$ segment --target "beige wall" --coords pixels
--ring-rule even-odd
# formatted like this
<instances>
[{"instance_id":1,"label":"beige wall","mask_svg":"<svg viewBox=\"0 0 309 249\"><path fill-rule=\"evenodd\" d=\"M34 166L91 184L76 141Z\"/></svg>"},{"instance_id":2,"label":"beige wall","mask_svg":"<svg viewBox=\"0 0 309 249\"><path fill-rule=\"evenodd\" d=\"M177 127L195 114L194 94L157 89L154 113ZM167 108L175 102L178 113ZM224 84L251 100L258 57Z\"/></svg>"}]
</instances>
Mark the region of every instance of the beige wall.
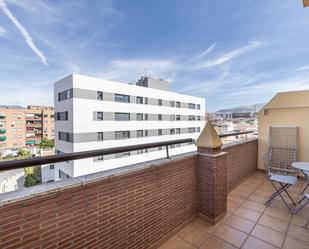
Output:
<instances>
[{"instance_id":1,"label":"beige wall","mask_svg":"<svg viewBox=\"0 0 309 249\"><path fill-rule=\"evenodd\" d=\"M299 91L297 92L293 92L279 93L268 103L265 106L258 114L258 167L264 170L263 156L266 152L268 145L268 138L269 126L297 126L299 129L299 150L298 161L309 161L309 91Z\"/></svg>"}]
</instances>

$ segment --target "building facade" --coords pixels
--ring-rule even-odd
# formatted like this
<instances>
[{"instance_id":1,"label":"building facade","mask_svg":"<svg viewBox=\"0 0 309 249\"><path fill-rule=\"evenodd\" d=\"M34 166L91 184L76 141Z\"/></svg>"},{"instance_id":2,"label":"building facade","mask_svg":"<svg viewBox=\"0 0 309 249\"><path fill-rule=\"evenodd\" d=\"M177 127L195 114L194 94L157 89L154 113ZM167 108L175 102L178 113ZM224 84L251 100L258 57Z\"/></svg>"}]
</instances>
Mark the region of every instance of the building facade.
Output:
<instances>
[{"instance_id":1,"label":"building facade","mask_svg":"<svg viewBox=\"0 0 309 249\"><path fill-rule=\"evenodd\" d=\"M0 107L0 149L5 150L11 149L15 149L27 147L32 147L38 145L42 139L54 139L54 111L52 107L40 106L28 106L27 108L6 106L7 107Z\"/></svg>"},{"instance_id":2,"label":"building facade","mask_svg":"<svg viewBox=\"0 0 309 249\"><path fill-rule=\"evenodd\" d=\"M181 94L169 91L167 82L146 77L139 80L136 85L122 83L94 78L80 75L72 74L55 83L54 91L55 101L55 149L58 154L65 153L117 147L187 138L196 139L205 123L205 99ZM155 148L153 149L136 151L129 153L115 154L102 157L79 160L55 164L55 181L70 177L83 175L164 157L166 156L165 148ZM170 150L171 155L179 154L196 150L195 144L174 145Z\"/></svg>"}]
</instances>

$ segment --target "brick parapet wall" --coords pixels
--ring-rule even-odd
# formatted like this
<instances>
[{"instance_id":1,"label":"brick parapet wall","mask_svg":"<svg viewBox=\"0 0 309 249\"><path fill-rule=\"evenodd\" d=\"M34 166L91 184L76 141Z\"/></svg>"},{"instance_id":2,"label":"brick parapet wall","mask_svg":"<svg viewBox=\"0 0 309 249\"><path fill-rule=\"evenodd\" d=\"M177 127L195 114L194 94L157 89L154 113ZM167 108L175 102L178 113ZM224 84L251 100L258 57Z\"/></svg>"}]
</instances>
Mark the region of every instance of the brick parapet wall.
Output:
<instances>
[{"instance_id":1,"label":"brick parapet wall","mask_svg":"<svg viewBox=\"0 0 309 249\"><path fill-rule=\"evenodd\" d=\"M251 174L257 170L258 143L258 139L250 139L228 144L223 146L222 151L227 152L227 188L229 192L236 186L244 179Z\"/></svg>"},{"instance_id":2,"label":"brick parapet wall","mask_svg":"<svg viewBox=\"0 0 309 249\"><path fill-rule=\"evenodd\" d=\"M75 248L148 248L174 229L197 213L196 202L197 177L196 172L196 154L179 159L168 160L155 167L150 167L132 172L109 177L99 180L91 181L86 184L43 194L35 197L9 204L0 207L0 249L17 248Z\"/></svg>"}]
</instances>

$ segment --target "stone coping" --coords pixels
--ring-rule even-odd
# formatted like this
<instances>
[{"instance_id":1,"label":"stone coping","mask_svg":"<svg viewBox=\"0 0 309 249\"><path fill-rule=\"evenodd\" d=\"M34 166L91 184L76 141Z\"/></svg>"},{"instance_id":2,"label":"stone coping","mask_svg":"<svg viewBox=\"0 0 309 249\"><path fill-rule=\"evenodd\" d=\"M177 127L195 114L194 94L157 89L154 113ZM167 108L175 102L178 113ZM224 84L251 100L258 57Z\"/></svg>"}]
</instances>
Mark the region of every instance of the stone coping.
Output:
<instances>
[{"instance_id":1,"label":"stone coping","mask_svg":"<svg viewBox=\"0 0 309 249\"><path fill-rule=\"evenodd\" d=\"M187 157L192 157L196 156L196 152L190 152L188 153L184 153L179 155L171 156L171 158L164 158L145 162L141 163L113 169L91 174L78 177L73 177L68 179L55 182L46 183L31 187L23 189L19 191L14 191L0 194L0 207L8 204L14 203L25 200L44 195L44 194L58 192L62 190L69 189L80 186L104 180L112 177L144 170L164 165L174 161L182 160Z\"/></svg>"},{"instance_id":2,"label":"stone coping","mask_svg":"<svg viewBox=\"0 0 309 249\"><path fill-rule=\"evenodd\" d=\"M221 148L223 151L226 147L227 148L235 146L242 144L248 143L259 139L257 138L247 138L249 139L245 139L231 142L224 144Z\"/></svg>"}]
</instances>

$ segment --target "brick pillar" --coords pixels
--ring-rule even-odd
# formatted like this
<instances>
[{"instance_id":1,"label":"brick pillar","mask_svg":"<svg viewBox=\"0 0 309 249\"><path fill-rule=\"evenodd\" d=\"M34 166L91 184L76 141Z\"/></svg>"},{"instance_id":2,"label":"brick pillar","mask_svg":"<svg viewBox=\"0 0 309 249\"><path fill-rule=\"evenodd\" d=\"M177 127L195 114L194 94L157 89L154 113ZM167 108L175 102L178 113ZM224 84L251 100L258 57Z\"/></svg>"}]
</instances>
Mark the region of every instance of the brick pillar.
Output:
<instances>
[{"instance_id":1,"label":"brick pillar","mask_svg":"<svg viewBox=\"0 0 309 249\"><path fill-rule=\"evenodd\" d=\"M226 213L227 199L227 153L221 151L222 142L212 124L208 121L196 142L198 149L197 161L198 165L198 192L197 205L199 214L215 225Z\"/></svg>"}]
</instances>

